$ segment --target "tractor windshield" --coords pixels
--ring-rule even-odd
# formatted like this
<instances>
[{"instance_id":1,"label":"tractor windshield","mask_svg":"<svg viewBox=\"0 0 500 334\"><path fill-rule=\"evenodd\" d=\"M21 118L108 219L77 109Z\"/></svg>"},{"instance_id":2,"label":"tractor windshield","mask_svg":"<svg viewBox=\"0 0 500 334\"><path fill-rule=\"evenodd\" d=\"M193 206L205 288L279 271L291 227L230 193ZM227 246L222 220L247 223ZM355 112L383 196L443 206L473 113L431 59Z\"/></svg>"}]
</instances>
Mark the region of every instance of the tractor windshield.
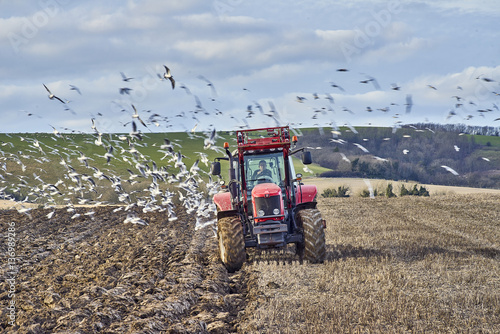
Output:
<instances>
[{"instance_id":1,"label":"tractor windshield","mask_svg":"<svg viewBox=\"0 0 500 334\"><path fill-rule=\"evenodd\" d=\"M282 187L284 186L284 181L285 177L284 170L284 163L283 152L278 152L274 153L253 155L245 155L244 157L245 175L248 189L251 190L257 183L274 183Z\"/></svg>"}]
</instances>

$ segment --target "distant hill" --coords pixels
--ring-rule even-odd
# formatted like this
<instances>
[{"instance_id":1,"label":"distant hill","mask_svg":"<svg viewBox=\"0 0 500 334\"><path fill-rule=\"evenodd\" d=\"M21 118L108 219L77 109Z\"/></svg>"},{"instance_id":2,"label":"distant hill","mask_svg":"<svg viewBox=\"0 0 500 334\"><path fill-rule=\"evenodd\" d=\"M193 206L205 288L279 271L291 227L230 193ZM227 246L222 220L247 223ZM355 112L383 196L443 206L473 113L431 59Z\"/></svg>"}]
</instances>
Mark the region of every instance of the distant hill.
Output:
<instances>
[{"instance_id":1,"label":"distant hill","mask_svg":"<svg viewBox=\"0 0 500 334\"><path fill-rule=\"evenodd\" d=\"M326 177L356 177L414 181L422 183L485 188L500 188L500 140L498 128L474 128L457 125L453 126L432 124L416 124L397 128L371 127L352 127L312 129L301 130L300 146L307 147L312 152L313 160L321 166L333 170L320 175ZM480 133L489 133L493 135L484 135Z\"/></svg>"}]
</instances>

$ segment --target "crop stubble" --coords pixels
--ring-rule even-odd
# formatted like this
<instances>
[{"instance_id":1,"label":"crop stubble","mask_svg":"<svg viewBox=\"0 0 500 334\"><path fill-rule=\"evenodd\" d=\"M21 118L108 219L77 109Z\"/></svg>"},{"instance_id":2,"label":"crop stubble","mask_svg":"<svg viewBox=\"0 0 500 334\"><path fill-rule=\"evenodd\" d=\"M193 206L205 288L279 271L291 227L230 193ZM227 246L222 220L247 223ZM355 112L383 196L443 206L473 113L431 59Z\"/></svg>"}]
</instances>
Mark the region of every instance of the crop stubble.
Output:
<instances>
[{"instance_id":1,"label":"crop stubble","mask_svg":"<svg viewBox=\"0 0 500 334\"><path fill-rule=\"evenodd\" d=\"M381 332L385 333L420 332L471 332L500 333L500 195L470 195L452 195L435 198L419 198L411 197L391 199L336 198L320 199L319 207L327 221L327 260L325 264L299 264L285 265L263 261L253 264L258 287L252 294L260 297L246 306L246 318L242 326L245 332L262 333L302 333Z\"/></svg>"}]
</instances>

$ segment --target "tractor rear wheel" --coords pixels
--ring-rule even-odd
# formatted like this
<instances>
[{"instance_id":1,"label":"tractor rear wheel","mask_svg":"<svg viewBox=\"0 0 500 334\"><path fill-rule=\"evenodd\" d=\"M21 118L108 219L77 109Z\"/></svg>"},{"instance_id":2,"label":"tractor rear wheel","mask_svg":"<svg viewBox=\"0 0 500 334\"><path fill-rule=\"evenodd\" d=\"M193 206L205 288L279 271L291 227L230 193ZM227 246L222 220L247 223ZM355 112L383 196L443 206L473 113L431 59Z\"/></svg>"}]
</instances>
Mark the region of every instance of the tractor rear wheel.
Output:
<instances>
[{"instance_id":1,"label":"tractor rear wheel","mask_svg":"<svg viewBox=\"0 0 500 334\"><path fill-rule=\"evenodd\" d=\"M316 209L305 209L299 211L297 215L298 217L298 225L303 229L304 241L296 244L296 253L302 258L312 263L321 263L324 261L326 254L325 235L322 217L320 211Z\"/></svg>"},{"instance_id":2,"label":"tractor rear wheel","mask_svg":"<svg viewBox=\"0 0 500 334\"><path fill-rule=\"evenodd\" d=\"M220 258L227 270L232 273L240 269L246 259L245 244L242 225L239 217L225 217L218 220L217 224L218 228L217 232L219 249Z\"/></svg>"}]
</instances>

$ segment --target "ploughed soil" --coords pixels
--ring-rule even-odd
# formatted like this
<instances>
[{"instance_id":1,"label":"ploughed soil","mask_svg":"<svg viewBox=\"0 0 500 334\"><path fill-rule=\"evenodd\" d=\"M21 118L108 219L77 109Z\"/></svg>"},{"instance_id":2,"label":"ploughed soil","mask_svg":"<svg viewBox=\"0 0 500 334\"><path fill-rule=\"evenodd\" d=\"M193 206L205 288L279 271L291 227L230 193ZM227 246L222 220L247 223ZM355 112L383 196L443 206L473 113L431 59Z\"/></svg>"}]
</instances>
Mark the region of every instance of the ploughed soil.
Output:
<instances>
[{"instance_id":1,"label":"ploughed soil","mask_svg":"<svg viewBox=\"0 0 500 334\"><path fill-rule=\"evenodd\" d=\"M9 289L0 290L1 310L0 332L25 333L94 333L197 333L210 332L219 333L238 332L238 319L244 315L247 279L244 270L229 275L219 260L214 228L210 226L196 230L194 216L178 211L178 219L169 222L165 213L136 211L138 216L149 225L123 223L130 212L114 211L115 207L95 207L90 208L76 208L79 217L65 209L57 209L51 218L46 217L52 210L34 209L22 214L15 210L0 210L0 225L2 256L1 266L2 284L8 279L15 287L15 296L9 296ZM8 266L7 254L8 226L15 222L15 239L16 271L12 272ZM15 326L9 325L9 311L5 306L15 299Z\"/></svg>"}]
</instances>

